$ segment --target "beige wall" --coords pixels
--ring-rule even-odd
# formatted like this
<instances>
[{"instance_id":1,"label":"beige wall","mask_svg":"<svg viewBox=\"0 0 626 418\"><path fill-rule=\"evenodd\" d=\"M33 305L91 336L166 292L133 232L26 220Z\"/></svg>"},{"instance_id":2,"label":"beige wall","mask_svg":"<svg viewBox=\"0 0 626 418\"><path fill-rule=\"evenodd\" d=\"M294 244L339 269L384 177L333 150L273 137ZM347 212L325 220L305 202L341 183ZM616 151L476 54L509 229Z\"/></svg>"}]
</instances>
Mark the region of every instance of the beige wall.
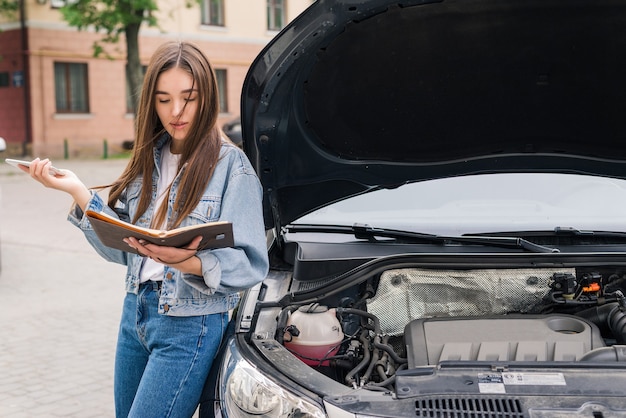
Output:
<instances>
[{"instance_id":1,"label":"beige wall","mask_svg":"<svg viewBox=\"0 0 626 418\"><path fill-rule=\"evenodd\" d=\"M67 146L71 156L99 154L103 149L103 142L105 138L114 146L133 136L133 121L125 113L125 92L124 59L94 59L91 52L91 47L94 37L84 33L78 36L76 32L62 30L32 29L30 33L31 116L32 124L32 152L34 156L58 157L64 155ZM54 62L75 62L88 64L89 101L90 110L89 114L56 114L55 109L54 82Z\"/></svg>"},{"instance_id":2,"label":"beige wall","mask_svg":"<svg viewBox=\"0 0 626 418\"><path fill-rule=\"evenodd\" d=\"M74 157L103 155L105 139L110 154L121 151L122 143L133 138L133 118L126 113L125 91L125 42L106 48L113 59L93 58L92 45L101 36L90 30L80 32L68 27L62 20L59 11L50 7L50 0L43 6L32 0L26 0L29 32L32 143L28 146L33 156L56 158L64 156ZM241 88L249 66L258 53L276 33L266 30L266 0L225 0L225 26L217 28L200 25L200 7L184 8L184 0L164 1L160 3L160 29L144 27L140 34L140 56L145 65L155 48L164 41L183 39L195 42L206 52L215 68L227 70L227 93L228 111L220 115L219 122L221 124L239 115ZM59 114L55 113L54 80L54 61L88 63L90 113L77 115ZM289 21L311 4L312 0L288 0L287 13ZM0 132L3 121L0 117Z\"/></svg>"},{"instance_id":3,"label":"beige wall","mask_svg":"<svg viewBox=\"0 0 626 418\"><path fill-rule=\"evenodd\" d=\"M221 28L212 28L200 25L200 5L194 2L192 7L185 7L186 0L158 0L159 9L156 15L159 20L159 27L172 36L183 35L187 36L204 35L208 34L226 39L234 37L248 38L257 42L266 42L276 33L266 30L266 0L225 0L225 26ZM58 10L52 8L49 0L42 5L33 0L26 0L27 17L30 22L41 24L66 26ZM314 2L314 0L286 0L287 21L291 21L306 8ZM0 15L0 22L4 21Z\"/></svg>"}]
</instances>

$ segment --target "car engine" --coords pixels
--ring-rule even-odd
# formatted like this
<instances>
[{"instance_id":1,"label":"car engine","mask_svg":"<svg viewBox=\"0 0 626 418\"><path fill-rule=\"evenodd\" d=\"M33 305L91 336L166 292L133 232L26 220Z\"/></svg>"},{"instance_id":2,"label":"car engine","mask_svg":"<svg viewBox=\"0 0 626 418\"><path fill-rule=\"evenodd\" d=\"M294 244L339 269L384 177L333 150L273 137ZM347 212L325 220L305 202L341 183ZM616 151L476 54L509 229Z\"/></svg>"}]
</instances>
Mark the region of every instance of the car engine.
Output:
<instances>
[{"instance_id":1,"label":"car engine","mask_svg":"<svg viewBox=\"0 0 626 418\"><path fill-rule=\"evenodd\" d=\"M626 361L626 304L626 273L619 271L578 271L574 269L515 269L441 270L404 268L388 270L358 286L359 291L328 298L327 303L314 303L285 307L279 316L276 339L303 362L337 381L351 387L385 391L394 389L395 374L400 370L433 367L443 362L541 362Z\"/></svg>"}]
</instances>

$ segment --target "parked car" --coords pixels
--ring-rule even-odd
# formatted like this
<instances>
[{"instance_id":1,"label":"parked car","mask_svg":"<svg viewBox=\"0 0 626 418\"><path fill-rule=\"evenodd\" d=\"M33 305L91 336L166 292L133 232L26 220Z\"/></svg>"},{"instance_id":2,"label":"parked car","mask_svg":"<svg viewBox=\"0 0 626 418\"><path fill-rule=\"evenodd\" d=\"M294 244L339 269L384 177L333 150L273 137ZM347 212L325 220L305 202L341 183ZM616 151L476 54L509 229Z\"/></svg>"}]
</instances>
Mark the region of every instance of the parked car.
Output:
<instances>
[{"instance_id":1,"label":"parked car","mask_svg":"<svg viewBox=\"0 0 626 418\"><path fill-rule=\"evenodd\" d=\"M223 132L228 136L230 140L236 144L237 146L242 147L242 137L241 118L237 117L225 123L222 128Z\"/></svg>"},{"instance_id":2,"label":"parked car","mask_svg":"<svg viewBox=\"0 0 626 418\"><path fill-rule=\"evenodd\" d=\"M622 120L626 110L626 1L611 0L408 0L318 0L278 34L253 62L243 87L242 119L245 135L244 147L262 180L271 269L264 283L244 293L218 365L214 401L203 404L203 412L225 417L474 417L479 418L626 417L626 123Z\"/></svg>"}]
</instances>

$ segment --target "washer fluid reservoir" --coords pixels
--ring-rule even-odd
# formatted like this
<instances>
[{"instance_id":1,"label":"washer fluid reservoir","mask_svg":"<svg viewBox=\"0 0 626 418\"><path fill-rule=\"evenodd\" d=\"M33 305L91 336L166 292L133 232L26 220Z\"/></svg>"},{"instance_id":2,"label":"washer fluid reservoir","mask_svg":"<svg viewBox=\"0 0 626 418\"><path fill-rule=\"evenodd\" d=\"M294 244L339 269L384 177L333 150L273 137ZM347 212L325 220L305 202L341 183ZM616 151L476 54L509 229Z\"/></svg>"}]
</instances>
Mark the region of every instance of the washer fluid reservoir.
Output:
<instances>
[{"instance_id":1,"label":"washer fluid reservoir","mask_svg":"<svg viewBox=\"0 0 626 418\"><path fill-rule=\"evenodd\" d=\"M336 316L336 310L320 305L312 304L301 307L292 313L287 320L284 337L284 345L288 349L305 363L311 366L326 366L330 363L326 359L336 354L344 337L340 324Z\"/></svg>"}]
</instances>

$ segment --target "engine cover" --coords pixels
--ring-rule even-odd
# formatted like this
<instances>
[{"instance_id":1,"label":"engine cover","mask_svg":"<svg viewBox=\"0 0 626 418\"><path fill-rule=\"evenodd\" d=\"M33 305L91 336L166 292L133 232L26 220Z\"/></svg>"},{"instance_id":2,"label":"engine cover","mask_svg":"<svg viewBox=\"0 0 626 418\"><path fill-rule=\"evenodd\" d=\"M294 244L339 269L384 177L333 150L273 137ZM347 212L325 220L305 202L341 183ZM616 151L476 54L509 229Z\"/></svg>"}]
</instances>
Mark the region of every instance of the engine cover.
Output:
<instances>
[{"instance_id":1,"label":"engine cover","mask_svg":"<svg viewBox=\"0 0 626 418\"><path fill-rule=\"evenodd\" d=\"M406 326L404 335L409 368L438 364L443 361L575 361L591 350L606 346L596 325L574 316L559 314L550 315L522 315L481 318L469 318L465 317L420 319L412 321Z\"/></svg>"}]
</instances>

